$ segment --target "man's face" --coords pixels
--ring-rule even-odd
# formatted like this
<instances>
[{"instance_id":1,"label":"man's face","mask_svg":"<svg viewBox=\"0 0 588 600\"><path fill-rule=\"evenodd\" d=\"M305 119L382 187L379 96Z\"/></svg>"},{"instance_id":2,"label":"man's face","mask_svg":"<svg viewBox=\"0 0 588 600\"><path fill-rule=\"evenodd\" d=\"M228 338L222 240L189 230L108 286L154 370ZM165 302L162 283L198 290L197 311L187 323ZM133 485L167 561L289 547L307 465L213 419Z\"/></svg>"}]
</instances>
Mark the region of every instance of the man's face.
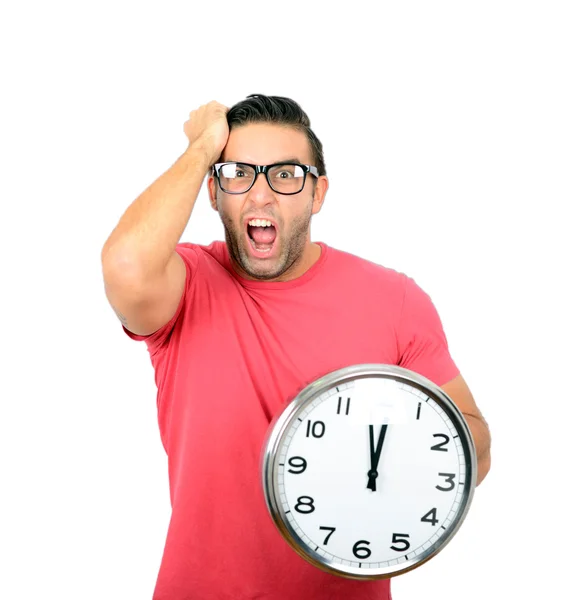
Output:
<instances>
[{"instance_id":1,"label":"man's face","mask_svg":"<svg viewBox=\"0 0 588 600\"><path fill-rule=\"evenodd\" d=\"M299 194L285 195L273 191L269 186L265 175L259 174L252 188L243 194L227 194L222 191L214 178L209 178L208 187L212 207L218 211L225 230L227 246L231 257L241 275L251 279L282 281L298 276L311 264L310 219L320 210L328 184L326 177L320 177L315 187L316 178L307 173L304 189ZM257 123L234 128L231 132L226 145L218 162L230 162L235 161L257 165L265 165L288 161L309 165L313 165L309 142L304 134L292 128L273 124ZM271 244L261 244L257 247L267 252L259 251L250 236L254 232L248 224L252 218L265 218L275 223L275 238ZM267 228L266 234L270 240L274 233L273 228Z\"/></svg>"}]
</instances>

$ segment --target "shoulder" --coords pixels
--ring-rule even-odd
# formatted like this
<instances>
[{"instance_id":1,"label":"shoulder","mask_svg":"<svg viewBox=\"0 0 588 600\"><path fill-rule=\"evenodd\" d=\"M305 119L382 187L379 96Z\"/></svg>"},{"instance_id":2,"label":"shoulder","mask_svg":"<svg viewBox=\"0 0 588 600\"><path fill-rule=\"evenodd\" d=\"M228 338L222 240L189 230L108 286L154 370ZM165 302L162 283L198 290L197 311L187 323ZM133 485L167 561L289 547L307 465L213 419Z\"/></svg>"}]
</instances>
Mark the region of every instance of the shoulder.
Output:
<instances>
[{"instance_id":1,"label":"shoulder","mask_svg":"<svg viewBox=\"0 0 588 600\"><path fill-rule=\"evenodd\" d=\"M225 263L226 247L225 242L215 240L208 245L198 244L190 242L181 242L176 245L176 250L185 261L195 268L201 264L214 266L214 262L221 266Z\"/></svg>"},{"instance_id":2,"label":"shoulder","mask_svg":"<svg viewBox=\"0 0 588 600\"><path fill-rule=\"evenodd\" d=\"M329 246L329 261L333 269L343 274L347 280L355 281L377 286L387 286L404 293L407 284L408 276L404 273L399 271L394 268L372 260L367 259L352 253Z\"/></svg>"}]
</instances>

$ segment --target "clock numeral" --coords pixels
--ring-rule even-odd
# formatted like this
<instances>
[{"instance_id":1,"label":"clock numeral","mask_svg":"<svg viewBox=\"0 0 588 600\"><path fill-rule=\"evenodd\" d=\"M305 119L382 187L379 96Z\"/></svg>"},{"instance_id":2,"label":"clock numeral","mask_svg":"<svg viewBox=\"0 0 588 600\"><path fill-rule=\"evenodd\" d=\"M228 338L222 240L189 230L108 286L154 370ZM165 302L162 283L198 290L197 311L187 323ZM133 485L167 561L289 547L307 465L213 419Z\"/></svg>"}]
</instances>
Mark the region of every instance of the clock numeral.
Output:
<instances>
[{"instance_id":1,"label":"clock numeral","mask_svg":"<svg viewBox=\"0 0 588 600\"><path fill-rule=\"evenodd\" d=\"M364 540L360 540L354 544L353 549L353 553L357 558L364 559L368 558L371 554L371 550L365 546L362 546L362 544L369 545L371 542Z\"/></svg>"},{"instance_id":2,"label":"clock numeral","mask_svg":"<svg viewBox=\"0 0 588 600\"><path fill-rule=\"evenodd\" d=\"M444 477L445 477L445 481L449 484L449 487L442 487L438 485L434 486L441 491L450 491L455 488L455 484L454 480L456 476L456 474L450 473L439 473L439 476Z\"/></svg>"},{"instance_id":3,"label":"clock numeral","mask_svg":"<svg viewBox=\"0 0 588 600\"><path fill-rule=\"evenodd\" d=\"M421 402L419 402L418 405L416 419L419 420L420 420L421 406Z\"/></svg>"},{"instance_id":4,"label":"clock numeral","mask_svg":"<svg viewBox=\"0 0 588 600\"><path fill-rule=\"evenodd\" d=\"M443 447L444 446L448 444L450 439L446 434L438 433L437 434L433 434L433 437L439 437L444 438L444 441L437 444L431 447L431 450L441 451L448 452L448 449Z\"/></svg>"},{"instance_id":5,"label":"clock numeral","mask_svg":"<svg viewBox=\"0 0 588 600\"><path fill-rule=\"evenodd\" d=\"M439 521L440 520L436 519L436 508L433 508L422 517L421 520L423 522L430 522L434 527Z\"/></svg>"},{"instance_id":6,"label":"clock numeral","mask_svg":"<svg viewBox=\"0 0 588 600\"><path fill-rule=\"evenodd\" d=\"M337 409L337 414L341 414L342 402L342 397L340 396L339 395ZM349 415L350 401L350 397L348 397L346 402L345 415Z\"/></svg>"},{"instance_id":7,"label":"clock numeral","mask_svg":"<svg viewBox=\"0 0 588 600\"><path fill-rule=\"evenodd\" d=\"M313 424L311 420L308 420L307 423L306 437L310 437L312 434L312 437L319 438L323 436L325 432L325 423L321 421L315 421Z\"/></svg>"},{"instance_id":8,"label":"clock numeral","mask_svg":"<svg viewBox=\"0 0 588 600\"><path fill-rule=\"evenodd\" d=\"M294 456L288 460L288 464L293 468L288 470L289 473L299 474L303 473L306 469L307 465L307 461L302 457L298 456Z\"/></svg>"},{"instance_id":9,"label":"clock numeral","mask_svg":"<svg viewBox=\"0 0 588 600\"><path fill-rule=\"evenodd\" d=\"M399 539L402 538L410 538L409 534L404 534L394 533L392 536L392 544L393 544L390 548L394 550L399 552L408 550L410 548L410 544L407 539ZM393 545L395 544L400 544L400 547Z\"/></svg>"},{"instance_id":10,"label":"clock numeral","mask_svg":"<svg viewBox=\"0 0 588 600\"><path fill-rule=\"evenodd\" d=\"M327 545L329 539L331 535L335 532L336 528L333 527L321 526L318 528L321 530L327 530L331 532L329 533L328 533L323 543L323 545Z\"/></svg>"},{"instance_id":11,"label":"clock numeral","mask_svg":"<svg viewBox=\"0 0 588 600\"><path fill-rule=\"evenodd\" d=\"M309 496L302 496L298 498L297 504L294 507L297 512L304 514L312 513L315 509L314 503L314 499Z\"/></svg>"}]
</instances>

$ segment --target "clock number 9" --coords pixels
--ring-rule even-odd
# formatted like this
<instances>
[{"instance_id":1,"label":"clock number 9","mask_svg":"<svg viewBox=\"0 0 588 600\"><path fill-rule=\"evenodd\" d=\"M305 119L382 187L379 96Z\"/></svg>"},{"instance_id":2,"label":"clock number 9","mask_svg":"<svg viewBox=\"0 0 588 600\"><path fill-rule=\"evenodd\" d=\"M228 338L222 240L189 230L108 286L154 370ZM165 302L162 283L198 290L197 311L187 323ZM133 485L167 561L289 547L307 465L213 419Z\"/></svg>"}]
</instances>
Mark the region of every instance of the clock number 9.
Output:
<instances>
[{"instance_id":1,"label":"clock number 9","mask_svg":"<svg viewBox=\"0 0 588 600\"><path fill-rule=\"evenodd\" d=\"M305 459L299 456L295 456L288 459L288 463L292 468L287 471L294 474L299 474L303 473L306 469L307 463Z\"/></svg>"}]
</instances>

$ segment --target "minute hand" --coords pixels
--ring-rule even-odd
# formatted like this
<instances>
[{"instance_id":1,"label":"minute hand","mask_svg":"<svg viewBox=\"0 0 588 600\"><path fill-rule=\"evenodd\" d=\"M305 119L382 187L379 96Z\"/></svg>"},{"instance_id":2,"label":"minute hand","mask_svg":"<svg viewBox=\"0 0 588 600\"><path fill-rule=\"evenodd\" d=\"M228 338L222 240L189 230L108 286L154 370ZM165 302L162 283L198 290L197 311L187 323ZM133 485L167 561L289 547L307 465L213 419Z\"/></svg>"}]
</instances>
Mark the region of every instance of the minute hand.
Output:
<instances>
[{"instance_id":1,"label":"minute hand","mask_svg":"<svg viewBox=\"0 0 588 600\"><path fill-rule=\"evenodd\" d=\"M370 446L370 469L368 472L368 479L367 488L376 491L376 478L378 477L378 473L377 469L387 429L387 425L385 423L381 428L378 440L377 446L374 450L374 426L369 424Z\"/></svg>"}]
</instances>

